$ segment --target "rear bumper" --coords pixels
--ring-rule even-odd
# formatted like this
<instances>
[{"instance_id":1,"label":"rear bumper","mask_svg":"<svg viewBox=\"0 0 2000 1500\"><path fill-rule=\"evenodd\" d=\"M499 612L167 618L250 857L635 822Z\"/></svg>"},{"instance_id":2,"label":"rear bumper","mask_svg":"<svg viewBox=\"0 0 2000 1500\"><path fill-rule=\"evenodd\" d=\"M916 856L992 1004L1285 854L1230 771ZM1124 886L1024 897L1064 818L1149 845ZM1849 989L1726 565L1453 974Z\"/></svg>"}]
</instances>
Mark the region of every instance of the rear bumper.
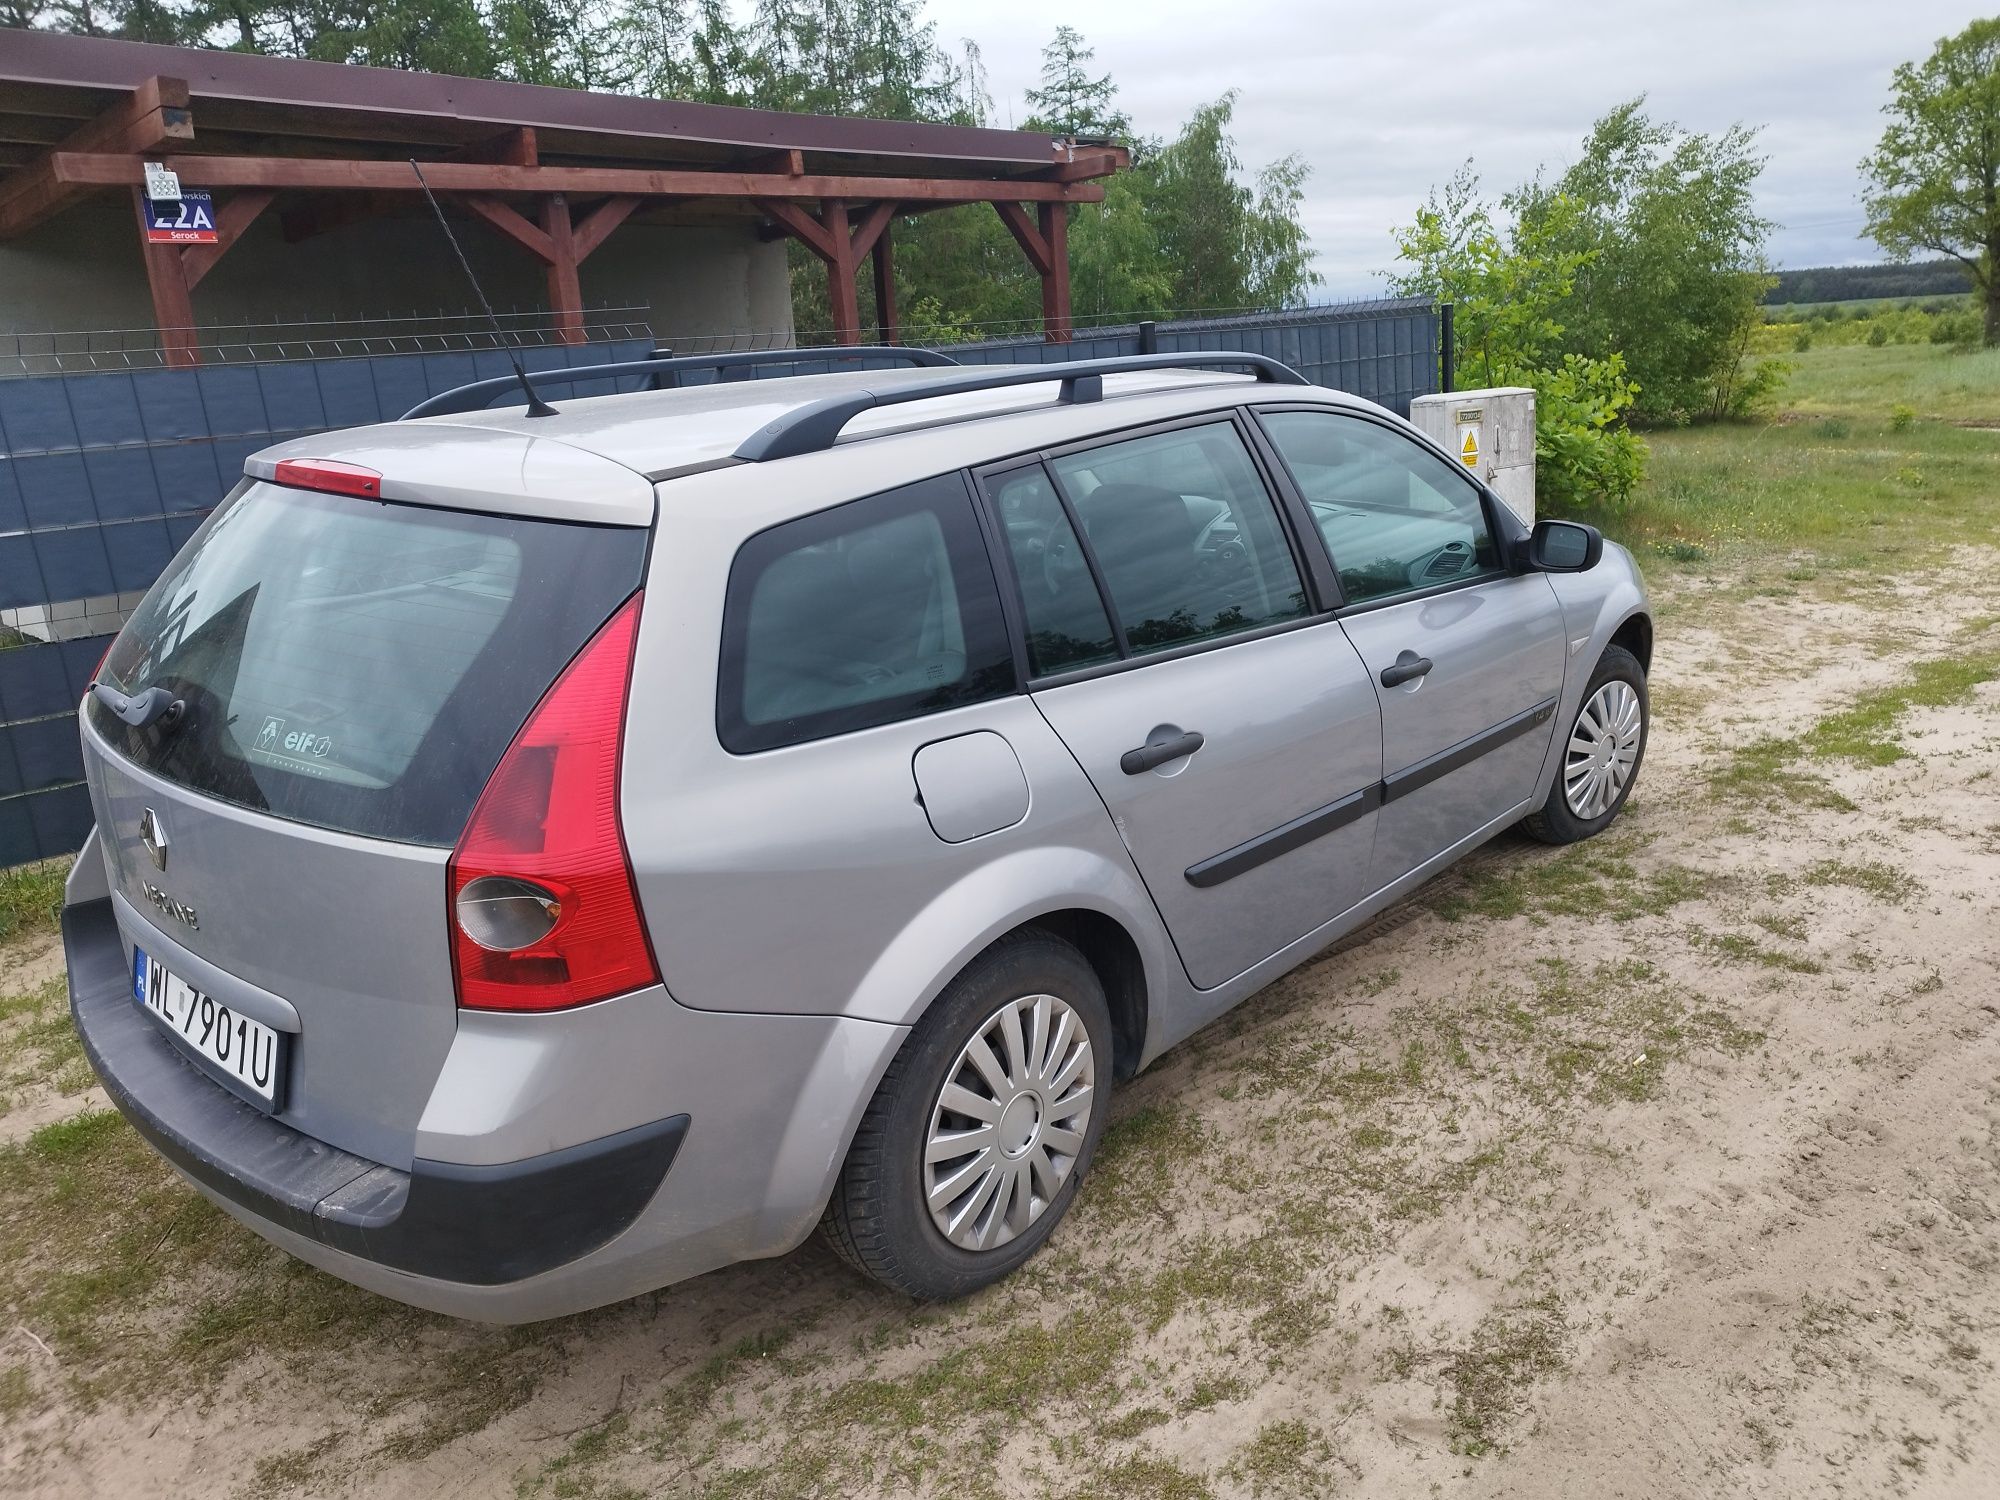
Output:
<instances>
[{"instance_id":1,"label":"rear bumper","mask_svg":"<svg viewBox=\"0 0 2000 1500\"><path fill-rule=\"evenodd\" d=\"M690 1116L679 1114L558 1151L501 1164L473 1165L416 1159L408 1173L341 1151L275 1121L223 1091L188 1062L133 1002L123 943L108 899L65 908L63 927L73 1017L89 1060L116 1105L142 1135L197 1185L247 1222L289 1245L302 1241L389 1271L471 1287L492 1287L536 1277L592 1254L633 1224L657 1194L685 1138Z\"/></svg>"}]
</instances>

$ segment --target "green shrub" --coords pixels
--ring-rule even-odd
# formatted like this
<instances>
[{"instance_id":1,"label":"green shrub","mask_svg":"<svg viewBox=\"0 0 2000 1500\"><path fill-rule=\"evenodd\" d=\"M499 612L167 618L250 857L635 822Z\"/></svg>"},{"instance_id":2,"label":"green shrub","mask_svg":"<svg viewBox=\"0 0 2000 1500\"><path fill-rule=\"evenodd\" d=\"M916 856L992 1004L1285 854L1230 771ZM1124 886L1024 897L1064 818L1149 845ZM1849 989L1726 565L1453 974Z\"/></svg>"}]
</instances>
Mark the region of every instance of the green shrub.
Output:
<instances>
[{"instance_id":1,"label":"green shrub","mask_svg":"<svg viewBox=\"0 0 2000 1500\"><path fill-rule=\"evenodd\" d=\"M1623 358L1616 353L1602 360L1569 354L1556 369L1534 372L1529 376L1536 390L1537 499L1544 508L1563 510L1626 506L1645 472L1646 445L1624 425L1623 417L1638 389L1626 376Z\"/></svg>"},{"instance_id":2,"label":"green shrub","mask_svg":"<svg viewBox=\"0 0 2000 1500\"><path fill-rule=\"evenodd\" d=\"M1865 342L1872 347L1880 347L1886 345L1889 341L1888 329L1880 319L1873 320Z\"/></svg>"},{"instance_id":3,"label":"green shrub","mask_svg":"<svg viewBox=\"0 0 2000 1500\"><path fill-rule=\"evenodd\" d=\"M1813 343L1813 338L1810 328L1801 324L1797 333L1791 342L1791 347L1794 352L1803 353L1811 350Z\"/></svg>"},{"instance_id":4,"label":"green shrub","mask_svg":"<svg viewBox=\"0 0 2000 1500\"><path fill-rule=\"evenodd\" d=\"M1892 430L1899 433L1907 431L1913 424L1917 415L1915 408L1905 403L1898 403L1892 409L1890 424Z\"/></svg>"}]
</instances>

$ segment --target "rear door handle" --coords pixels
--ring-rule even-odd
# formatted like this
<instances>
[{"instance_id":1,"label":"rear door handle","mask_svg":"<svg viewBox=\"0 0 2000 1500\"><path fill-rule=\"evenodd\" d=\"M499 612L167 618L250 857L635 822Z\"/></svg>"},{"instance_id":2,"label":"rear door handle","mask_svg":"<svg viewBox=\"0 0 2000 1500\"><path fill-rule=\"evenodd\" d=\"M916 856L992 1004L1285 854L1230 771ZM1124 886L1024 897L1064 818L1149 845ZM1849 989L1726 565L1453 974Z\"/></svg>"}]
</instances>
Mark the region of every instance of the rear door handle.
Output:
<instances>
[{"instance_id":1,"label":"rear door handle","mask_svg":"<svg viewBox=\"0 0 2000 1500\"><path fill-rule=\"evenodd\" d=\"M1139 775L1175 760L1191 755L1201 748L1206 741L1200 732L1188 731L1172 738L1147 744L1123 753L1120 762L1121 770L1128 775Z\"/></svg>"},{"instance_id":2,"label":"rear door handle","mask_svg":"<svg viewBox=\"0 0 2000 1500\"><path fill-rule=\"evenodd\" d=\"M1394 687L1406 682L1423 677L1431 671L1433 664L1430 659L1406 650L1400 653L1395 663L1380 672L1380 681L1384 687Z\"/></svg>"}]
</instances>

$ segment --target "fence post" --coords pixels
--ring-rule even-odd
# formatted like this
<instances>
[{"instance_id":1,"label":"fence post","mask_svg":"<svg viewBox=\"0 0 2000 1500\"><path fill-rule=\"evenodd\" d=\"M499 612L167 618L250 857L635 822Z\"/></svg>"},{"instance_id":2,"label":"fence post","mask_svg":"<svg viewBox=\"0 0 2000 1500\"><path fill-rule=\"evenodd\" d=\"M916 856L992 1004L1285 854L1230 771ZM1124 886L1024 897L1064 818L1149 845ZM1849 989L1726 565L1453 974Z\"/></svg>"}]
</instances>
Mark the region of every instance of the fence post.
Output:
<instances>
[{"instance_id":1,"label":"fence post","mask_svg":"<svg viewBox=\"0 0 2000 1500\"><path fill-rule=\"evenodd\" d=\"M1150 321L1140 321L1138 328L1138 353L1143 354L1158 353L1157 323Z\"/></svg>"},{"instance_id":2,"label":"fence post","mask_svg":"<svg viewBox=\"0 0 2000 1500\"><path fill-rule=\"evenodd\" d=\"M1439 364L1441 393L1451 393L1455 386L1454 306L1450 301L1440 304L1440 360Z\"/></svg>"}]
</instances>

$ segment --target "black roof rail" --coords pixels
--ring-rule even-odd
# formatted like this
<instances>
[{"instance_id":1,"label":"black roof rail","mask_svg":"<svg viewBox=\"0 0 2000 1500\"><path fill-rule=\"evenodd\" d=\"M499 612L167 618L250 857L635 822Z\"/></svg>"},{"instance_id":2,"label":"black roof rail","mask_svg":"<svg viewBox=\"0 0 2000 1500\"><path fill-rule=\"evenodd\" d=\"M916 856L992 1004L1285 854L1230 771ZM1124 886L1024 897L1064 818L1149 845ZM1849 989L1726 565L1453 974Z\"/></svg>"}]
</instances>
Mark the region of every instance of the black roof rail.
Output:
<instances>
[{"instance_id":1,"label":"black roof rail","mask_svg":"<svg viewBox=\"0 0 2000 1500\"><path fill-rule=\"evenodd\" d=\"M755 432L733 454L738 461L759 462L823 451L833 446L846 424L869 409L1003 387L1060 381L1059 401L1079 405L1102 400L1104 376L1152 370L1198 367L1246 367L1262 382L1296 385L1311 384L1301 373L1270 357L1247 352L1205 351L1180 354L1155 354L1076 361L1054 365L1005 365L969 368L880 391L852 390L799 406Z\"/></svg>"},{"instance_id":2,"label":"black roof rail","mask_svg":"<svg viewBox=\"0 0 2000 1500\"><path fill-rule=\"evenodd\" d=\"M734 371L768 366L870 358L923 367L958 367L957 361L933 350L902 346L840 346L783 350L733 351L705 355L673 356L667 351L657 351L646 359L580 367L531 371L536 387L639 374L653 376L646 389L661 389L664 376L668 386L676 385L678 372L701 370ZM467 383L427 398L404 414L403 420L481 410L488 406L494 396L520 389L517 379L511 375Z\"/></svg>"}]
</instances>

